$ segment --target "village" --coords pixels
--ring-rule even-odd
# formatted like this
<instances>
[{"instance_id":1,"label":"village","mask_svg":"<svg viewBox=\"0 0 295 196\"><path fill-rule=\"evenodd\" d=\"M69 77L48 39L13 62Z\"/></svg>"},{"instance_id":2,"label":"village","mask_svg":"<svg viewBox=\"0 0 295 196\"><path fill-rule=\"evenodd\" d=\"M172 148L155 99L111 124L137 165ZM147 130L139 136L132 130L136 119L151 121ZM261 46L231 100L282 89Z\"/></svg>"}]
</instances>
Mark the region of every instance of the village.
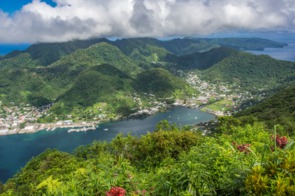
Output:
<instances>
[{"instance_id":1,"label":"village","mask_svg":"<svg viewBox=\"0 0 295 196\"><path fill-rule=\"evenodd\" d=\"M109 115L104 109L103 103L99 105L99 114L96 114L91 110L88 112L87 117L84 121L73 119L71 115L67 115L66 119L60 119L56 118L55 122L47 123L41 123L37 120L42 117L51 115L48 110L52 107L52 104L47 105L40 108L35 107L28 104L23 104L19 106L15 105L12 101L9 105L11 106L4 105L0 101L0 135L18 134L25 133L33 133L42 130L53 131L57 128L70 128L69 132L78 132L82 131L95 130L95 129L99 123L118 119L123 117L117 116ZM155 95L151 94L145 94L148 99L147 105L142 103L141 97L135 93L130 96L133 102L137 103L137 109L138 111L128 116L128 118L139 118L148 116L156 113L168 107L167 103L165 101L160 101L156 99Z\"/></svg>"},{"instance_id":2,"label":"village","mask_svg":"<svg viewBox=\"0 0 295 196\"><path fill-rule=\"evenodd\" d=\"M213 114L217 116L229 116L237 112L241 111L242 107L246 107L250 106L266 97L266 95L263 91L263 89L259 89L262 93L256 93L254 94L248 91L241 91L240 86L236 83L231 84L222 82L215 83L211 83L203 80L198 77L198 74L194 72L188 72L185 77L187 82L195 89L200 93L198 97L193 97L192 100L188 100L187 102L190 102L191 105L196 105L200 107L202 111L208 112Z\"/></svg>"},{"instance_id":3,"label":"village","mask_svg":"<svg viewBox=\"0 0 295 196\"><path fill-rule=\"evenodd\" d=\"M54 131L57 127L62 128L68 128L83 127L85 131L95 128L99 121L95 122L96 121L88 122L73 122L73 120L67 120L59 121L52 123L37 123L38 118L42 117L42 116L47 114L47 112L51 105L44 106L40 108L37 108L28 104L24 104L20 106L13 105L15 103L10 103L10 107L1 105L3 104L0 101L0 135L16 134L27 133L31 133L36 132L41 130ZM81 131L81 129L77 129L77 131Z\"/></svg>"},{"instance_id":4,"label":"village","mask_svg":"<svg viewBox=\"0 0 295 196\"><path fill-rule=\"evenodd\" d=\"M184 100L177 100L173 103L167 105L167 99L160 99L155 96L156 95L144 93L146 98L145 103L139 95L135 93L130 95L131 100L136 103L137 107L135 112L128 116L128 118L143 118L164 110L173 105L178 105L195 108L201 108L201 110L218 116L228 116L241 110L241 107L246 103L248 107L256 101L262 100L265 96L265 93L256 94L254 95L248 91L244 92L239 91L239 87L237 84L217 83L210 83L199 78L197 73L190 72L185 75L186 80L199 94L195 97L191 97ZM90 116L85 120L73 120L71 115L68 115L66 119L63 120L56 118L54 122L48 123L42 123L38 122L38 119L44 116L50 116L49 110L52 105L51 104L37 108L28 104L23 104L19 106L15 105L13 102L9 104L11 106L4 105L0 101L0 135L14 134L27 133L31 133L43 130L51 131L57 128L71 128L71 131L82 131L93 130L99 123L121 118L120 117L111 116L101 109L100 114L94 115L90 110Z\"/></svg>"}]
</instances>

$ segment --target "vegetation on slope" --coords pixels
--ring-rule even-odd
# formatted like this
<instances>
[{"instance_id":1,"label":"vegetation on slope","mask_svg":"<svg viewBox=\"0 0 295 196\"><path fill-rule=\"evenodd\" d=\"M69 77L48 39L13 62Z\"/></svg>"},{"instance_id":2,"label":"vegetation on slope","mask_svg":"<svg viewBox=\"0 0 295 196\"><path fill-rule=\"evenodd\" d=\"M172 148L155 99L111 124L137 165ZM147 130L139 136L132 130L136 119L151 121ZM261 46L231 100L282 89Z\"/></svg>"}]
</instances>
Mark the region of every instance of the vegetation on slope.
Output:
<instances>
[{"instance_id":1,"label":"vegetation on slope","mask_svg":"<svg viewBox=\"0 0 295 196\"><path fill-rule=\"evenodd\" d=\"M129 98L125 98L129 92L146 93L151 93L161 98L181 98L192 95L193 91L187 84L163 69L177 70L201 69L203 78L213 81L233 82L241 84L243 89L257 90L256 88L265 88L270 89L278 87L294 80L294 64L284 61L277 61L265 56L257 56L238 52L234 50L222 47L216 48L203 53L195 52L222 45L219 43L235 44L240 46L244 45L249 41L248 46L252 47L272 44L278 46L275 42L259 39L194 39L189 38L164 41L148 38L137 38L112 41L101 39L60 43L45 43L35 44L23 52L15 52L5 56L0 62L0 100L5 103L13 101L17 104L24 103L30 103L35 106L56 101L58 97L61 107L68 108L72 106L87 107L100 101L105 100L116 108L120 108L119 104L128 105L121 108L130 108L134 106ZM127 83L112 77L112 73L104 74L96 70L94 73L90 73L91 68L102 64L110 64L131 77ZM112 89L107 83L115 85L115 93L112 97L105 87ZM126 87L116 86L119 80ZM74 99L66 98L70 94L74 95ZM86 82L88 75L92 82ZM185 56L179 56L182 50ZM84 95L76 96L79 92ZM90 99L84 98L89 94ZM102 93L109 99L103 98ZM97 80L102 80L101 85ZM84 85L90 85L87 89ZM114 101L123 99L124 101Z\"/></svg>"},{"instance_id":2,"label":"vegetation on slope","mask_svg":"<svg viewBox=\"0 0 295 196\"><path fill-rule=\"evenodd\" d=\"M31 98L42 97L48 100L54 100L57 94L57 90L52 87L44 78L33 69L25 69L10 68L8 69L2 69L0 77L1 84L0 85L0 97L2 101L7 102L14 102L18 103L23 102L30 102Z\"/></svg>"},{"instance_id":3,"label":"vegetation on slope","mask_svg":"<svg viewBox=\"0 0 295 196\"><path fill-rule=\"evenodd\" d=\"M129 58L116 47L105 42L102 42L97 44L93 45L86 49L80 49L73 53L62 58L58 61L53 64L52 67L59 66L67 65L71 65L71 69L83 69L84 67L97 65L106 63L112 65L121 70L126 72L131 75L133 75L141 71L141 69Z\"/></svg>"},{"instance_id":4,"label":"vegetation on slope","mask_svg":"<svg viewBox=\"0 0 295 196\"><path fill-rule=\"evenodd\" d=\"M237 53L237 51L232 49L223 47L218 47L220 48L214 48L208 51L200 53L199 52L181 56L177 58L176 59L174 63L178 64L174 67L182 70L193 69L204 70L209 68L215 64L228 57Z\"/></svg>"},{"instance_id":5,"label":"vegetation on slope","mask_svg":"<svg viewBox=\"0 0 295 196\"><path fill-rule=\"evenodd\" d=\"M58 60L62 57L72 53L73 52L79 49L84 49L94 44L105 41L109 41L106 39L91 39L87 40L76 40L67 42L55 43L40 43L34 44L24 51L22 52L27 53L28 53L34 61L38 62L38 64L43 66L47 66L53 63ZM15 55L17 55L21 52L13 52L3 57L5 58L3 59L15 57Z\"/></svg>"},{"instance_id":6,"label":"vegetation on slope","mask_svg":"<svg viewBox=\"0 0 295 196\"><path fill-rule=\"evenodd\" d=\"M31 67L38 66L38 62L32 59L29 53L21 53L19 54L13 58L8 58L0 61L0 69L7 68L19 68L24 67L28 68Z\"/></svg>"},{"instance_id":7,"label":"vegetation on slope","mask_svg":"<svg viewBox=\"0 0 295 196\"><path fill-rule=\"evenodd\" d=\"M75 81L79 81L84 79L85 84L90 85L84 88L76 88L75 95L84 94L80 96L74 96L74 99L68 99L70 103L65 104L72 107L74 102L81 106L86 106L93 103L93 100L86 104L86 100L82 97L88 96L82 91L88 89L91 98L100 97L105 91L104 89L108 88L108 92L105 96L113 97L110 94L112 89L115 89L110 85L118 82L112 75L116 76L118 69L110 69L102 76L96 78L96 80L87 81L87 69L90 73L92 66L103 64L106 62L113 63L114 66L128 74L133 75L141 71L141 69L130 59L126 56L116 47L103 42L85 49L74 52L70 55L64 57L50 66L44 67L34 67L34 65L28 66L25 57L29 59L29 54L25 53L10 59L6 59L2 61L1 74L0 79L2 83L0 87L1 100L5 102L9 102L13 101L17 104L23 102L32 104L39 107L41 103L47 103L55 101L60 96L69 91L70 88L75 88ZM97 91L91 92L92 85L96 85L95 90ZM99 79L102 79L101 86L97 85ZM101 72L106 71L101 65ZM4 66L6 62L10 66ZM19 62L24 62L24 66ZM106 73L108 78L105 78ZM118 91L120 87L115 90ZM77 89L81 91L79 93ZM16 64L13 63L15 60ZM81 98L81 100L76 99Z\"/></svg>"},{"instance_id":8,"label":"vegetation on slope","mask_svg":"<svg viewBox=\"0 0 295 196\"><path fill-rule=\"evenodd\" d=\"M243 52L239 52L224 59L218 63L203 72L203 75L205 79L213 81L223 81L231 83L240 83L241 88L249 90L256 90L260 88L270 89L274 89L280 85L285 84L291 81L295 74L295 67L294 63L286 61L276 60L265 55L259 55L259 56Z\"/></svg>"},{"instance_id":9,"label":"vegetation on slope","mask_svg":"<svg viewBox=\"0 0 295 196\"><path fill-rule=\"evenodd\" d=\"M116 95L122 93L126 96L130 94L133 90L131 86L132 79L129 76L118 69L112 66L107 64L102 65L94 66L80 73L75 80L73 85L70 90L65 93L58 98L58 103L63 103L65 111L72 111L76 106L80 107L85 108L93 105L98 102L106 102L112 105L116 105L119 100L116 99ZM127 110L123 113L128 113L131 109L124 106L127 106L123 103L123 99L120 107L119 107L117 112L123 112L123 108L119 109L122 107ZM131 103L130 107L134 107Z\"/></svg>"},{"instance_id":10,"label":"vegetation on slope","mask_svg":"<svg viewBox=\"0 0 295 196\"><path fill-rule=\"evenodd\" d=\"M210 38L212 39L204 38L191 38L187 37L182 39L175 39L163 41L151 38L140 38L126 39L111 41L104 39L75 40L67 42L55 43L40 43L34 44L24 51L14 51L4 56L0 60L10 59L24 54L30 56L31 61L34 61L36 65L47 66L72 53L80 49L85 49L95 44L103 42L111 44L118 47L125 55L129 56L137 49L139 54L146 57L152 55L156 51L162 55L158 54L160 58L168 51L176 55L186 55L198 52L203 52L216 47L223 46L231 48L246 50L263 50L264 48L277 47L282 47L286 45L284 44L264 39L256 38ZM146 48L150 46L150 50Z\"/></svg>"},{"instance_id":11,"label":"vegetation on slope","mask_svg":"<svg viewBox=\"0 0 295 196\"><path fill-rule=\"evenodd\" d=\"M168 100L172 103L175 98L183 98L186 96L190 96L193 94L193 90L183 81L165 70L160 68L142 72L134 79L124 72L111 65L103 64L102 65L94 66L88 68L83 71L77 76L69 90L59 96L51 111L60 116L75 112L78 108L79 111L93 106L97 104L101 104L105 105L105 112L118 116L126 116L139 110L139 106L145 106L150 99L142 93L154 94L154 99L163 98ZM141 98L141 104L132 96L134 93Z\"/></svg>"},{"instance_id":12,"label":"vegetation on slope","mask_svg":"<svg viewBox=\"0 0 295 196\"><path fill-rule=\"evenodd\" d=\"M159 40L151 38L133 38L129 39L124 39L115 41L113 44L119 48L122 52L128 56L132 56L133 55L135 51L139 54L143 56L148 57L153 55L153 53L157 53L158 56L159 54L159 58L161 58L165 56L169 52L162 47L161 47L160 43L161 43Z\"/></svg>"},{"instance_id":13,"label":"vegetation on slope","mask_svg":"<svg viewBox=\"0 0 295 196\"><path fill-rule=\"evenodd\" d=\"M180 98L185 96L186 95L188 96L193 94L193 89L190 88L187 83L186 83L179 78L176 77L166 70L161 68L155 68L141 73L137 76L135 85L138 90L146 93L153 94L157 97L166 98Z\"/></svg>"},{"instance_id":14,"label":"vegetation on slope","mask_svg":"<svg viewBox=\"0 0 295 196\"><path fill-rule=\"evenodd\" d=\"M133 38L129 39L126 39L118 40L114 42L110 43L118 47L123 53L129 57L141 67L146 70L164 65L166 64L166 56L171 53L161 46L160 41L155 39L149 38Z\"/></svg>"},{"instance_id":15,"label":"vegetation on slope","mask_svg":"<svg viewBox=\"0 0 295 196\"><path fill-rule=\"evenodd\" d=\"M264 100L260 103L243 111L238 113L237 116L246 116L251 115L258 118L259 120L264 122L270 127L271 127L278 124L283 125L284 130L288 131L290 133L288 134L293 134L294 129L295 125L295 85L291 85L283 90L268 98Z\"/></svg>"},{"instance_id":16,"label":"vegetation on slope","mask_svg":"<svg viewBox=\"0 0 295 196\"><path fill-rule=\"evenodd\" d=\"M12 178L8 180L0 190L0 195L104 195L116 191L123 191L122 195L231 195L293 195L295 191L295 181L293 177L295 166L295 152L293 139L274 133L276 137L265 130L264 125L260 123L242 124L235 119L239 126L233 124L227 128L216 137L203 136L198 133L179 128L164 121L158 124L156 131L139 138L119 135L109 143L97 142L79 148L72 154L52 150L48 150L33 159L19 172ZM224 118L220 127L231 122Z\"/></svg>"}]
</instances>

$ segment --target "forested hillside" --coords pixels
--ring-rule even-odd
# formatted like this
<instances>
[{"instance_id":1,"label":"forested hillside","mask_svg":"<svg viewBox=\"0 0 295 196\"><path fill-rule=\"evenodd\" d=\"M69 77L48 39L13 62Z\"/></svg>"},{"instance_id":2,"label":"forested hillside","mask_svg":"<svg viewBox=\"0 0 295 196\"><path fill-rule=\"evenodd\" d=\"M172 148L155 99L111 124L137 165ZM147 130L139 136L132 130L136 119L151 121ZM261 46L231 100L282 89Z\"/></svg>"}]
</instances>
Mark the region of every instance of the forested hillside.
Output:
<instances>
[{"instance_id":1,"label":"forested hillside","mask_svg":"<svg viewBox=\"0 0 295 196\"><path fill-rule=\"evenodd\" d=\"M240 84L241 87L248 90L267 89L273 89L285 84L287 84L294 81L295 69L295 64L292 62L276 60L265 55L255 55L243 52L238 52L220 61L213 66L203 72L203 77L208 80L217 81L226 81L231 83L235 82Z\"/></svg>"},{"instance_id":2,"label":"forested hillside","mask_svg":"<svg viewBox=\"0 0 295 196\"><path fill-rule=\"evenodd\" d=\"M201 70L205 70L216 64L224 59L237 53L238 51L233 49L222 47L217 47L219 48L214 48L208 51L204 52L198 52L187 55L184 55L177 58L175 57L170 57L170 59L174 59L175 62L177 66L176 67L177 69L186 70L192 70L196 69Z\"/></svg>"},{"instance_id":3,"label":"forested hillside","mask_svg":"<svg viewBox=\"0 0 295 196\"><path fill-rule=\"evenodd\" d=\"M192 96L194 94L194 90L189 87L185 82L179 79L174 77L170 72L166 70L161 68L156 68L158 69L153 69L140 73L137 77L134 84L138 90L146 93L150 93L156 95L157 97L164 98L178 98L185 97L184 93L186 93L186 96ZM197 93L196 91L195 94Z\"/></svg>"},{"instance_id":4,"label":"forested hillside","mask_svg":"<svg viewBox=\"0 0 295 196\"><path fill-rule=\"evenodd\" d=\"M281 125L285 131L289 131L289 134L294 134L295 128L294 130L295 124L295 84L289 86L283 90L268 98L264 100L260 103L243 111L238 113L237 116L245 116L250 115L256 117L260 121L265 122L269 127L273 127L275 125Z\"/></svg>"},{"instance_id":5,"label":"forested hillside","mask_svg":"<svg viewBox=\"0 0 295 196\"><path fill-rule=\"evenodd\" d=\"M45 66L47 66L54 62L58 60L62 57L72 53L73 52L79 49L84 49L89 47L90 46L100 42L106 42L109 40L105 39L91 39L87 40L76 40L67 42L57 43L40 43L34 44L24 51L16 51L9 54L3 57L5 58L2 59L8 59L13 58L20 54L24 53L28 55L35 61L40 65Z\"/></svg>"}]
</instances>

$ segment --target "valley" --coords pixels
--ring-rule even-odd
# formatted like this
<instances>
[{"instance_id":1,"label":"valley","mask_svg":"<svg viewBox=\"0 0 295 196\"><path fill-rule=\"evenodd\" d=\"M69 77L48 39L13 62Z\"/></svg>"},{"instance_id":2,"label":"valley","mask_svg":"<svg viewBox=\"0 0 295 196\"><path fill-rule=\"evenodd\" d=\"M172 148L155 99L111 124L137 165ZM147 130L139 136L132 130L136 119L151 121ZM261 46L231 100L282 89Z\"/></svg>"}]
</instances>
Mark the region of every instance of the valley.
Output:
<instances>
[{"instance_id":1,"label":"valley","mask_svg":"<svg viewBox=\"0 0 295 196\"><path fill-rule=\"evenodd\" d=\"M1 76L0 95L1 104L0 117L0 134L28 133L73 124L82 126L86 123L95 124L126 118L144 117L166 109L172 105L183 105L189 107L200 107L203 111L211 113L217 116L229 116L259 102L270 95L278 89L294 82L295 72L294 63L276 60L266 56L258 56L239 51L245 49L260 50L266 47L282 47L286 44L255 38L207 39L192 38L174 39L166 41L162 41L150 38L135 38L112 41L105 39L98 39L60 43L43 43L33 45L24 51L16 51L6 55L0 61Z\"/></svg>"}]
</instances>

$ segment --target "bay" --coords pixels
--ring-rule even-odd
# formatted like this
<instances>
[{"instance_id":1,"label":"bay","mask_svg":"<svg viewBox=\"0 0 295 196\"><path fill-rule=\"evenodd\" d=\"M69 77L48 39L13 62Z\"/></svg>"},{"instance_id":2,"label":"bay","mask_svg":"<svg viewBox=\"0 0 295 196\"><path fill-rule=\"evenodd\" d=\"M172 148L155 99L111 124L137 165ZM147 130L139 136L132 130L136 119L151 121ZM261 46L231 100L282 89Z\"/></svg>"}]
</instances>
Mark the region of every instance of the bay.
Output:
<instances>
[{"instance_id":1,"label":"bay","mask_svg":"<svg viewBox=\"0 0 295 196\"><path fill-rule=\"evenodd\" d=\"M171 123L175 123L179 126L192 125L202 122L206 122L215 119L213 115L203 112L198 109L192 109L178 106L169 109L168 111L162 113L158 113L152 116L142 119L134 119L124 120L100 124L96 130L84 132L74 132L68 133L68 129L57 129L54 131L42 131L31 134L8 135L0 137L0 181L4 182L11 177L27 163L32 157L36 156L48 148L54 148L62 151L71 152L80 145L85 145L91 143L95 140L105 141L109 141L120 133L127 134L129 133L135 136L140 136L147 133L148 131L152 132L159 121L166 119Z\"/></svg>"},{"instance_id":2,"label":"bay","mask_svg":"<svg viewBox=\"0 0 295 196\"><path fill-rule=\"evenodd\" d=\"M293 42L288 42L288 46L286 46L282 48L266 48L262 51L258 51L248 50L246 51L249 52L253 54L260 55L264 54L267 55L271 56L273 58L281 60L285 60L295 62L295 42L291 41Z\"/></svg>"}]
</instances>

